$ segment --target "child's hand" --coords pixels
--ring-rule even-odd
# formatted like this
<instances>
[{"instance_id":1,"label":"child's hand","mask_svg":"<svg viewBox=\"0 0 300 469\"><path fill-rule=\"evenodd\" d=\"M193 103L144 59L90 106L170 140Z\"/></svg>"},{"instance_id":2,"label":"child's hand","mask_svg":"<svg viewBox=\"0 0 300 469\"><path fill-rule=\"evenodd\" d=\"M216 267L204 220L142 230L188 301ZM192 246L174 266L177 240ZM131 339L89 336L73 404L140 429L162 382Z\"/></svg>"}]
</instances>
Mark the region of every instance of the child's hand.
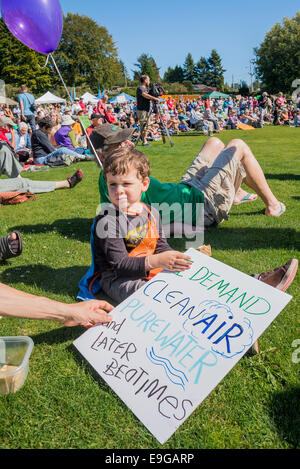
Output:
<instances>
[{"instance_id":1,"label":"child's hand","mask_svg":"<svg viewBox=\"0 0 300 469\"><path fill-rule=\"evenodd\" d=\"M167 251L150 257L149 261L150 261L151 265L154 265L159 268L162 268L169 271L176 272L187 270L191 267L192 263L189 256L180 252L176 251Z\"/></svg>"}]
</instances>

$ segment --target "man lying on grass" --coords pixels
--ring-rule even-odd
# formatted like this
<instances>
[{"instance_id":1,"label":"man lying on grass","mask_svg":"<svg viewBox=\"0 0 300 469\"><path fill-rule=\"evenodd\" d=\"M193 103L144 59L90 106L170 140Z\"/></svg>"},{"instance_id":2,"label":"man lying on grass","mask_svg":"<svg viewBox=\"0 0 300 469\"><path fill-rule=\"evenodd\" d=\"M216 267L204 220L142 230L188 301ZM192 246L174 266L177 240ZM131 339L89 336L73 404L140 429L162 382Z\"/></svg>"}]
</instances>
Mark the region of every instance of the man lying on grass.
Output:
<instances>
[{"instance_id":1,"label":"man lying on grass","mask_svg":"<svg viewBox=\"0 0 300 469\"><path fill-rule=\"evenodd\" d=\"M177 272L189 269L191 265L190 258L185 254L172 250L164 237L161 220L157 211L152 207L142 202L142 196L148 189L150 182L150 167L147 157L141 152L130 146L125 146L116 150L104 159L103 173L108 189L108 193L111 203L103 205L101 212L95 220L93 234L93 258L95 262L95 271L100 279L101 289L116 302L120 303L142 286L151 278L162 270ZM291 260L286 264L271 271L255 276L257 279L284 291L291 283L296 273L298 265L298 260Z\"/></svg>"},{"instance_id":2,"label":"man lying on grass","mask_svg":"<svg viewBox=\"0 0 300 469\"><path fill-rule=\"evenodd\" d=\"M265 215L277 217L284 213L286 209L283 203L278 200L272 192L260 166L247 144L241 140L235 138L225 146L219 139L213 137L207 141L186 172L179 184L163 183L151 177L148 189L142 195L141 201L149 205L157 204L179 205L183 209L167 213L167 219L164 219L164 213L160 211L165 232L169 233L170 227L164 225L171 225L171 232L178 223L182 225L182 214L186 214L186 207L190 207L190 218L192 226L197 226L197 205L204 203L204 225L208 226L228 219L229 212L233 204L239 204L256 200L259 195L265 204ZM133 146L130 140L132 129L121 129L116 125L105 124L96 128L89 137L102 162L120 147ZM99 187L102 204L110 202L107 185L101 172L99 182ZM240 188L243 181L257 194L249 194Z\"/></svg>"}]
</instances>

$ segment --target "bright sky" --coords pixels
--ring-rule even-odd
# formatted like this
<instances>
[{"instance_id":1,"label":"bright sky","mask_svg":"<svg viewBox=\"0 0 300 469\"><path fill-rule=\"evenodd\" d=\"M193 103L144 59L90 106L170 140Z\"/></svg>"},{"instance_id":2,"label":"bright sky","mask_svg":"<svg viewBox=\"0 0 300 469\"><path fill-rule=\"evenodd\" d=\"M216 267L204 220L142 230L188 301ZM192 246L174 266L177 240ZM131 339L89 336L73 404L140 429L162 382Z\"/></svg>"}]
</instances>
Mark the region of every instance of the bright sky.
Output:
<instances>
[{"instance_id":1,"label":"bright sky","mask_svg":"<svg viewBox=\"0 0 300 469\"><path fill-rule=\"evenodd\" d=\"M223 67L227 70L225 74L225 81L231 84L233 78L235 82L246 81L250 84L249 69L249 61L254 58L253 48L258 46L264 39L265 35L273 26L277 22L281 22L284 16L293 17L300 8L299 0L231 0L227 1L221 0L206 1L196 0L152 0L148 2L133 0L113 0L109 1L93 0L60 0L61 6L65 14L71 12L89 16L99 24L106 27L113 38L119 51L119 58L124 62L131 76L138 56L145 52L153 56L160 70L162 77L168 66L183 65L188 52L192 53L195 63L202 56L209 57L212 49L216 49L222 59Z\"/></svg>"}]
</instances>

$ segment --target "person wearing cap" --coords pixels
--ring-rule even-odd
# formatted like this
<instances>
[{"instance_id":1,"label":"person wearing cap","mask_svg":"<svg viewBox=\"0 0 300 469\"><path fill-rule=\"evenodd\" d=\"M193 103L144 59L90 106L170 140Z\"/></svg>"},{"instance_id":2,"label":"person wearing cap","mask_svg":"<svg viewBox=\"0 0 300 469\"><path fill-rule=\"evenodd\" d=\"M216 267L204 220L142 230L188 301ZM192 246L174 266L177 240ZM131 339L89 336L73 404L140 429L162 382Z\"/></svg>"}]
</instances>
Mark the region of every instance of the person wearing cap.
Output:
<instances>
[{"instance_id":1,"label":"person wearing cap","mask_svg":"<svg viewBox=\"0 0 300 469\"><path fill-rule=\"evenodd\" d=\"M180 210L172 210L160 213L166 230L178 223L182 226L184 214L186 223L193 226L197 226L197 207L204 202L204 223L206 227L227 220L232 205L238 205L245 200L249 202L256 200L256 194L261 197L266 206L265 215L278 217L284 213L286 208L273 194L268 184L261 168L248 145L243 140L237 139L232 140L225 146L218 138L212 137L204 145L181 180L180 184L168 183L163 183L151 177L149 187L142 197L142 202L149 204L168 204L171 208L173 204L179 204ZM114 125L104 124L93 131L90 137L93 146L103 161L109 155L118 147L126 145L134 145L129 140L133 129L121 129ZM99 184L101 203L110 203L107 186L101 172ZM249 194L240 187L243 181L257 193ZM188 216L190 223L186 222Z\"/></svg>"},{"instance_id":2,"label":"person wearing cap","mask_svg":"<svg viewBox=\"0 0 300 469\"><path fill-rule=\"evenodd\" d=\"M87 114L87 111L86 106L84 102L83 97L80 97L79 104L79 105L84 112L84 114Z\"/></svg>"},{"instance_id":3,"label":"person wearing cap","mask_svg":"<svg viewBox=\"0 0 300 469\"><path fill-rule=\"evenodd\" d=\"M174 101L171 96L169 96L167 102L168 110L170 111L174 109Z\"/></svg>"},{"instance_id":4,"label":"person wearing cap","mask_svg":"<svg viewBox=\"0 0 300 469\"><path fill-rule=\"evenodd\" d=\"M81 109L81 106L79 104L79 98L75 98L72 104L71 110L71 114L73 115L77 115L78 111L82 110Z\"/></svg>"},{"instance_id":5,"label":"person wearing cap","mask_svg":"<svg viewBox=\"0 0 300 469\"><path fill-rule=\"evenodd\" d=\"M10 145L11 145L13 149L15 146L15 130L14 128L15 124L10 117L4 116L0 118L0 140L1 142L5 142ZM10 138L10 139L6 136L8 135L12 136Z\"/></svg>"},{"instance_id":6,"label":"person wearing cap","mask_svg":"<svg viewBox=\"0 0 300 469\"><path fill-rule=\"evenodd\" d=\"M258 101L258 103L260 114L260 118L262 125L267 111L268 101L269 97L267 92L263 92Z\"/></svg>"},{"instance_id":7,"label":"person wearing cap","mask_svg":"<svg viewBox=\"0 0 300 469\"><path fill-rule=\"evenodd\" d=\"M103 119L100 113L93 113L90 118L91 122L91 124L86 130L86 131L89 137L91 133L92 133L95 128L103 124Z\"/></svg>"},{"instance_id":8,"label":"person wearing cap","mask_svg":"<svg viewBox=\"0 0 300 469\"><path fill-rule=\"evenodd\" d=\"M105 113L105 118L106 122L111 123L109 124L114 124L118 121L117 120L114 114L112 105L107 105L107 109Z\"/></svg>"},{"instance_id":9,"label":"person wearing cap","mask_svg":"<svg viewBox=\"0 0 300 469\"><path fill-rule=\"evenodd\" d=\"M32 149L34 161L37 164L47 164L47 162L52 156L69 155L76 157L79 155L75 151L65 146L59 147L61 148L56 148L50 143L49 138L51 134L54 123L48 115L38 122L39 129L33 132L31 140ZM71 122L74 123L73 119L69 116L64 116L64 125L65 125ZM57 140L56 137L58 132L62 130L62 126L54 136L57 144L61 145L61 139ZM67 125L68 132L70 131L70 127Z\"/></svg>"}]
</instances>

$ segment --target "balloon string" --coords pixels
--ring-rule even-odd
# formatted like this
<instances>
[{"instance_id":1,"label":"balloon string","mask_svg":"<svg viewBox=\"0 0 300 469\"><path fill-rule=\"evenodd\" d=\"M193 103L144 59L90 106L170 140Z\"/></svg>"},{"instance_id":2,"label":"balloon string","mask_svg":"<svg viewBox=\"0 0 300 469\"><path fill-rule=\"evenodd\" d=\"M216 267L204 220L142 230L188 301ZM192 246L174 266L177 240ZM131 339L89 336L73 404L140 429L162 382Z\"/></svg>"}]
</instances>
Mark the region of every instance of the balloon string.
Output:
<instances>
[{"instance_id":1,"label":"balloon string","mask_svg":"<svg viewBox=\"0 0 300 469\"><path fill-rule=\"evenodd\" d=\"M41 66L38 64L40 68L45 68L47 66L49 59L49 55L51 54L48 54L46 61L44 66Z\"/></svg>"},{"instance_id":2,"label":"balloon string","mask_svg":"<svg viewBox=\"0 0 300 469\"><path fill-rule=\"evenodd\" d=\"M70 95L69 91L63 79L59 70L52 54L51 53L47 56L49 57L50 56L52 60L56 70L63 84L68 96L70 101L72 101L72 99ZM47 59L48 61L48 58Z\"/></svg>"},{"instance_id":3,"label":"balloon string","mask_svg":"<svg viewBox=\"0 0 300 469\"><path fill-rule=\"evenodd\" d=\"M93 154L101 168L102 170L103 166L102 163L86 131L81 121L80 122L81 126L89 144ZM51 53L48 55L47 62L49 57L50 56L52 60L58 74L66 90L69 97L70 101L72 101L72 99L68 90L62 77L52 54Z\"/></svg>"}]
</instances>

